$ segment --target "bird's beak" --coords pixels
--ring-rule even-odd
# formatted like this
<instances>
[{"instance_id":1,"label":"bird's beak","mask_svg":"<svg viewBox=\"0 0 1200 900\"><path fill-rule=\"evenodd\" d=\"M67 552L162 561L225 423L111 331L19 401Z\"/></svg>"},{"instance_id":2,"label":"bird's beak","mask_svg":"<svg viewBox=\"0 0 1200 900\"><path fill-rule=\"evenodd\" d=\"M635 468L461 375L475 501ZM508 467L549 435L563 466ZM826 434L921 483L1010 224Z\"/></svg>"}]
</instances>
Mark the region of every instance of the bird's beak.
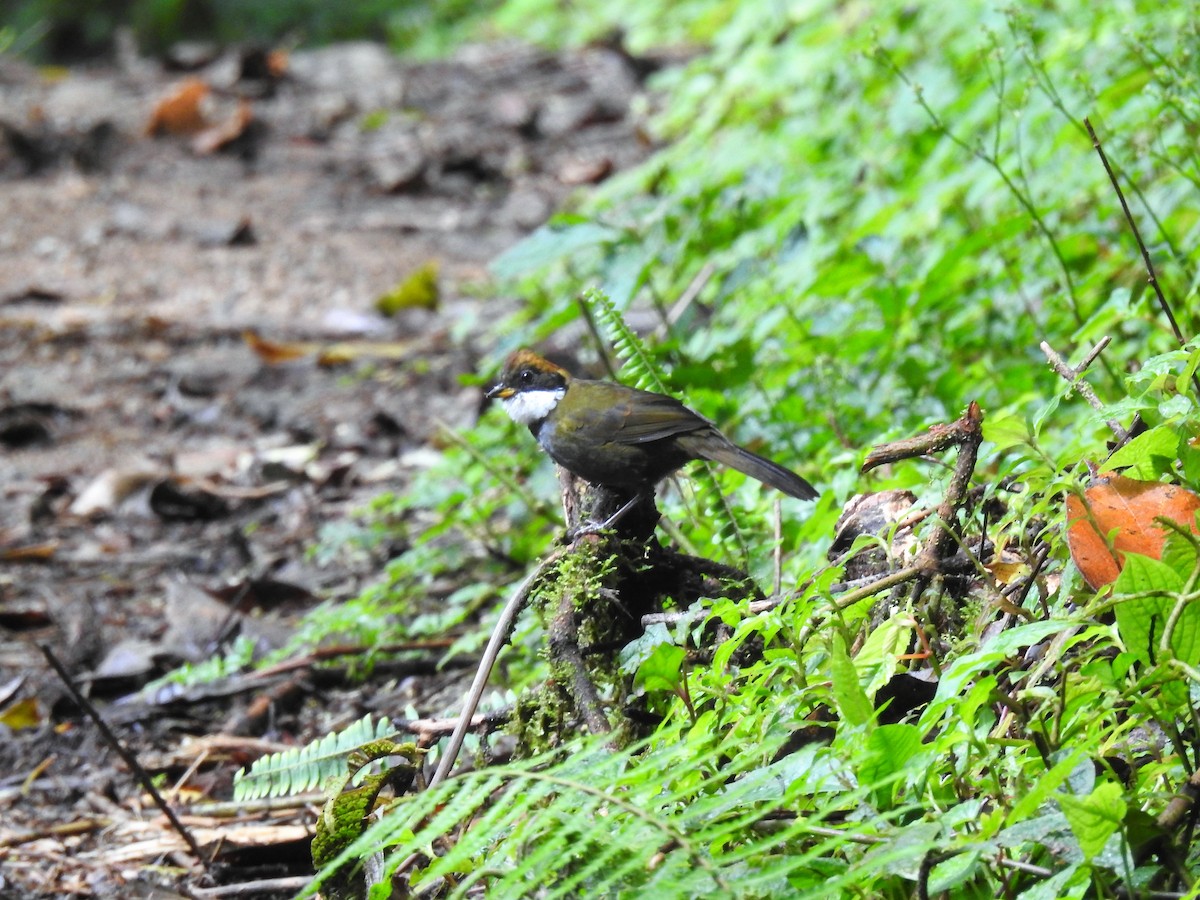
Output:
<instances>
[{"instance_id":1,"label":"bird's beak","mask_svg":"<svg viewBox=\"0 0 1200 900\"><path fill-rule=\"evenodd\" d=\"M489 389L485 395L485 399L499 399L503 400L511 397L517 392L513 389L503 383L499 383Z\"/></svg>"}]
</instances>

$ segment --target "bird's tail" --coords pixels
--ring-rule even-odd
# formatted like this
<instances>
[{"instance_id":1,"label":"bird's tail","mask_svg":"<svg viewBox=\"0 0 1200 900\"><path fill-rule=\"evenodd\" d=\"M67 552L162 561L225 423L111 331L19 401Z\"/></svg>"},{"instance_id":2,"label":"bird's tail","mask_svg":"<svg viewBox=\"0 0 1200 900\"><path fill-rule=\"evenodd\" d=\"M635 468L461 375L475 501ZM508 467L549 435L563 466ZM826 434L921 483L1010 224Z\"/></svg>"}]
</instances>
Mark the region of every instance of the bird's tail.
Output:
<instances>
[{"instance_id":1,"label":"bird's tail","mask_svg":"<svg viewBox=\"0 0 1200 900\"><path fill-rule=\"evenodd\" d=\"M818 498L818 493L811 484L803 478L779 464L739 447L726 439L707 440L695 448L697 457L726 465L790 496L804 500Z\"/></svg>"}]
</instances>

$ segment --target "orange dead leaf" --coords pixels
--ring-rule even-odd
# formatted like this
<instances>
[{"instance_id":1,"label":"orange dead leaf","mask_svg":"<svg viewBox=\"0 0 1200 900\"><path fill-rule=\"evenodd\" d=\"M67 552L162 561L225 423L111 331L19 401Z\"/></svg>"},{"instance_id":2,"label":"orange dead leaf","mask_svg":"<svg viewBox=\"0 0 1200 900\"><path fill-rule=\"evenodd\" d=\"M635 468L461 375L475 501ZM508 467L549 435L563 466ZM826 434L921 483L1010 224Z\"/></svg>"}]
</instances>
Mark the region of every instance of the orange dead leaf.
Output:
<instances>
[{"instance_id":1,"label":"orange dead leaf","mask_svg":"<svg viewBox=\"0 0 1200 900\"><path fill-rule=\"evenodd\" d=\"M312 356L319 366L337 366L361 359L379 359L393 361L402 361L407 359L423 346L428 346L428 339L421 342L408 340L377 342L369 341L357 341L326 343L310 341L278 342L263 338L253 331L248 330L243 333L244 340L265 363L272 365Z\"/></svg>"},{"instance_id":2,"label":"orange dead leaf","mask_svg":"<svg viewBox=\"0 0 1200 900\"><path fill-rule=\"evenodd\" d=\"M1106 474L1097 478L1085 492L1085 500L1069 494L1066 501L1068 531L1067 538L1071 555L1089 585L1094 589L1109 584L1117 578L1123 564L1125 553L1131 552L1160 559L1167 531L1154 522L1155 517L1162 517L1195 529L1195 512L1200 509L1200 497L1180 486L1136 480L1113 474ZM1106 539L1110 534L1113 540L1111 550Z\"/></svg>"},{"instance_id":3,"label":"orange dead leaf","mask_svg":"<svg viewBox=\"0 0 1200 900\"><path fill-rule=\"evenodd\" d=\"M154 109L146 129L147 135L152 136L163 134L191 134L202 130L206 124L201 105L210 92L208 84L201 78L190 78L185 80L169 95L158 102Z\"/></svg>"},{"instance_id":4,"label":"orange dead leaf","mask_svg":"<svg viewBox=\"0 0 1200 900\"><path fill-rule=\"evenodd\" d=\"M243 339L264 362L270 365L274 365L302 358L312 354L319 349L319 345L309 342L283 342L273 341L260 337L256 332L248 330L243 333Z\"/></svg>"}]
</instances>

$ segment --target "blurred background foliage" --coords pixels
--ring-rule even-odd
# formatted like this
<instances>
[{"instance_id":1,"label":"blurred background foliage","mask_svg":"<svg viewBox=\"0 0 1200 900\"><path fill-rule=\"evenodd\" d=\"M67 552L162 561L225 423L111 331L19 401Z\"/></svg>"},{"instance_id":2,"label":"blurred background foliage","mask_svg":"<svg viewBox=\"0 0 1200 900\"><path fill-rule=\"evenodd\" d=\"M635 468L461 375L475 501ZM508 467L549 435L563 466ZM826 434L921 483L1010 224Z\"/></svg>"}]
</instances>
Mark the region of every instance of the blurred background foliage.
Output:
<instances>
[{"instance_id":1,"label":"blurred background foliage","mask_svg":"<svg viewBox=\"0 0 1200 900\"><path fill-rule=\"evenodd\" d=\"M143 51L158 51L178 41L255 42L318 45L338 41L365 39L387 42L398 50L435 53L457 44L499 4L493 0L359 0L346 3L330 3L320 0L124 0L3 0L0 4L0 21L15 33L17 46L25 53L44 62L72 62L110 53L118 29L128 28Z\"/></svg>"}]
</instances>

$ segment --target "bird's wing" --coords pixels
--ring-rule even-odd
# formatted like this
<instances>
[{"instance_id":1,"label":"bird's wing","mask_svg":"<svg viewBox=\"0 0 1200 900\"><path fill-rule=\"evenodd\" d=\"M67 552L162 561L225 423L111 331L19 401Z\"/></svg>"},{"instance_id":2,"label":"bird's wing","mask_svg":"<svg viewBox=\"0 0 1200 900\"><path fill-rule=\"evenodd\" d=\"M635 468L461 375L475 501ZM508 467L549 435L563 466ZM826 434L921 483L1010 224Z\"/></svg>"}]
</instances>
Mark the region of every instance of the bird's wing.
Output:
<instances>
[{"instance_id":1,"label":"bird's wing","mask_svg":"<svg viewBox=\"0 0 1200 900\"><path fill-rule=\"evenodd\" d=\"M611 440L616 443L633 444L648 443L676 435L711 428L711 423L686 407L673 397L638 390L616 408L617 415Z\"/></svg>"}]
</instances>

